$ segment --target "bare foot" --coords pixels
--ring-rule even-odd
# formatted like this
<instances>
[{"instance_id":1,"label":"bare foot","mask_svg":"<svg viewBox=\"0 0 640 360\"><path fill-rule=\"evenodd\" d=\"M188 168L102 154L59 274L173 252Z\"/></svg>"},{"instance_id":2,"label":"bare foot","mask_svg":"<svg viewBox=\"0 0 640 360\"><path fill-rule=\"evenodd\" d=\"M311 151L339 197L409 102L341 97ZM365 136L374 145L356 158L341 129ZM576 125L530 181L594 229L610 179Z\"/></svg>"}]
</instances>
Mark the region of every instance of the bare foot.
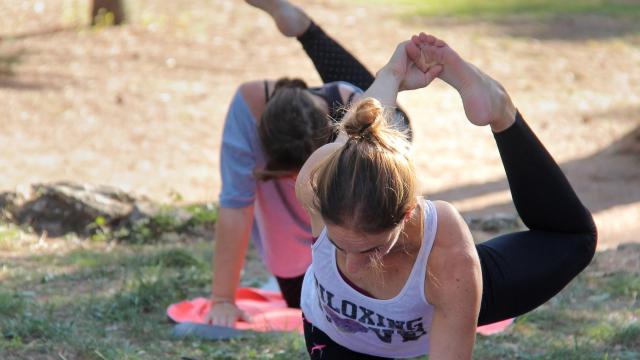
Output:
<instances>
[{"instance_id":1,"label":"bare foot","mask_svg":"<svg viewBox=\"0 0 640 360\"><path fill-rule=\"evenodd\" d=\"M258 8L268 13L274 20L279 30L284 36L291 37L296 37L302 35L307 29L311 23L310 19L302 10L285 0L245 0L248 4Z\"/></svg>"},{"instance_id":2,"label":"bare foot","mask_svg":"<svg viewBox=\"0 0 640 360\"><path fill-rule=\"evenodd\" d=\"M407 51L410 57L422 69L437 65L442 65L443 69L438 76L458 91L461 97L466 115L470 122L479 126L490 124L493 131L498 132L508 128L515 120L516 110L502 85L462 58L443 41L431 35L422 34L412 37L412 42L421 49L420 58L416 51Z\"/></svg>"}]
</instances>

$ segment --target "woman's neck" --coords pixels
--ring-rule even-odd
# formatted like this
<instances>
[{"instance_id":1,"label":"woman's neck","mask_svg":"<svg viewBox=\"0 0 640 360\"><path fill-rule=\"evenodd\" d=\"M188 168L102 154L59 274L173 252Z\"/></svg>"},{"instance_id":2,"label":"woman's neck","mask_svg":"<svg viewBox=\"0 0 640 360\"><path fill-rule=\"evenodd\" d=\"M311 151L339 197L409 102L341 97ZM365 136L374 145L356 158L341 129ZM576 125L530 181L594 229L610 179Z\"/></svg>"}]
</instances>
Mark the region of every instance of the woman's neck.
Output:
<instances>
[{"instance_id":1,"label":"woman's neck","mask_svg":"<svg viewBox=\"0 0 640 360\"><path fill-rule=\"evenodd\" d=\"M421 246L424 232L423 215L423 211L420 200L414 208L405 223L397 243L390 252L402 251L404 252L413 253L419 251Z\"/></svg>"}]
</instances>

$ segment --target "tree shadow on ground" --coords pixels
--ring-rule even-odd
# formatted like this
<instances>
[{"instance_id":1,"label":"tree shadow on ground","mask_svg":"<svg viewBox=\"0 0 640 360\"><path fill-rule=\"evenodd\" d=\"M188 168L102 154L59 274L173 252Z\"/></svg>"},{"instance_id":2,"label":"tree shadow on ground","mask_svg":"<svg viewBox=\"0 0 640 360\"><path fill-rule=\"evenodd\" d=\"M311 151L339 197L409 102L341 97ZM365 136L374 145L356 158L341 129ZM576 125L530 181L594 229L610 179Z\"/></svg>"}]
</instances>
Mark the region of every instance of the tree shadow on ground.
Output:
<instances>
[{"instance_id":1,"label":"tree shadow on ground","mask_svg":"<svg viewBox=\"0 0 640 360\"><path fill-rule=\"evenodd\" d=\"M34 73L20 73L16 68L26 61L27 57L35 54L35 51L27 51L23 49L13 50L5 53L0 53L0 89L9 89L19 91L32 91L52 89L56 90L61 88L53 82L63 81L68 82L69 78L66 76L54 73L44 73L40 72Z\"/></svg>"},{"instance_id":2,"label":"tree shadow on ground","mask_svg":"<svg viewBox=\"0 0 640 360\"><path fill-rule=\"evenodd\" d=\"M50 83L39 81L28 81L22 80L18 78L4 78L0 77L0 89L5 88L20 91L32 91L52 89L59 89L60 87Z\"/></svg>"},{"instance_id":3,"label":"tree shadow on ground","mask_svg":"<svg viewBox=\"0 0 640 360\"><path fill-rule=\"evenodd\" d=\"M556 40L571 41L594 40L602 40L640 34L640 20L636 17L612 17L600 15L594 15L587 14L583 15L570 15L556 16L545 19L536 19L532 18L526 19L506 19L495 22L501 30L506 34L513 37L526 38L534 38L542 40Z\"/></svg>"},{"instance_id":4,"label":"tree shadow on ground","mask_svg":"<svg viewBox=\"0 0 640 360\"><path fill-rule=\"evenodd\" d=\"M585 157L559 164L586 207L594 213L609 209L621 205L625 205L640 202L640 124L632 130L599 152ZM448 189L434 193L424 194L430 198L452 202L510 190L505 176L504 178L480 184L473 184ZM509 201L467 211L463 211L463 215L471 217L488 215L494 213L515 213L513 202Z\"/></svg>"},{"instance_id":5,"label":"tree shadow on ground","mask_svg":"<svg viewBox=\"0 0 640 360\"><path fill-rule=\"evenodd\" d=\"M79 27L77 26L69 27L71 26L55 26L50 28L34 30L20 33L16 34L8 34L0 35L0 42L17 40L21 40L29 38L39 37L51 35L58 33L65 32L77 31Z\"/></svg>"},{"instance_id":6,"label":"tree shadow on ground","mask_svg":"<svg viewBox=\"0 0 640 360\"><path fill-rule=\"evenodd\" d=\"M507 36L517 38L532 38L542 40L575 41L596 40L604 40L636 35L640 35L640 16L611 16L595 14L557 14L544 16L518 15L496 16L486 17L486 16L455 18L445 17L422 20L426 25L453 26L475 25L482 23L491 25L491 32L498 36Z\"/></svg>"}]
</instances>

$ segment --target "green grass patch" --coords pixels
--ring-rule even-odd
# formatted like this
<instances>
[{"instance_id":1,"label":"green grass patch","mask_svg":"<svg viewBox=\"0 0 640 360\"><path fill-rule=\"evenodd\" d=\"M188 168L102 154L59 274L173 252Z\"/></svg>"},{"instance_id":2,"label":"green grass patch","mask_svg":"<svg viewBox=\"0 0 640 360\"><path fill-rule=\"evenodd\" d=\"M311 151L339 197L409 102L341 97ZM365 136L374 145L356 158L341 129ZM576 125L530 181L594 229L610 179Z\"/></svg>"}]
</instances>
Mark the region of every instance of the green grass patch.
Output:
<instances>
[{"instance_id":1,"label":"green grass patch","mask_svg":"<svg viewBox=\"0 0 640 360\"><path fill-rule=\"evenodd\" d=\"M192 226L205 225L213 225L217 220L218 214L218 210L217 206L213 203L208 203L204 204L198 204L186 206L185 208L192 216L190 222Z\"/></svg>"},{"instance_id":2,"label":"green grass patch","mask_svg":"<svg viewBox=\"0 0 640 360\"><path fill-rule=\"evenodd\" d=\"M9 266L21 275L12 275L3 280L0 296L0 359L42 358L44 354L60 354L69 359L157 359L161 358L224 359L304 359L306 355L303 338L296 334L258 334L246 339L221 342L213 342L190 338L178 340L169 336L173 325L164 314L168 305L184 299L209 295L211 274L210 264L211 242L200 240L168 245L151 244L141 245L114 242L109 244L87 243L80 249L62 251L57 255L40 255L7 260ZM640 359L640 326L637 321L636 275L633 271L605 272L592 265L552 300L528 314L518 317L515 324L503 333L490 337L479 336L474 351L474 359ZM265 277L264 268L252 249L247 257L242 280L243 285L259 286Z\"/></svg>"},{"instance_id":3,"label":"green grass patch","mask_svg":"<svg viewBox=\"0 0 640 360\"><path fill-rule=\"evenodd\" d=\"M0 290L0 317L2 318L14 316L16 314L20 314L24 309L25 303L23 298L17 293Z\"/></svg>"},{"instance_id":4,"label":"green grass patch","mask_svg":"<svg viewBox=\"0 0 640 360\"><path fill-rule=\"evenodd\" d=\"M180 235L187 235L200 234L204 231L211 231L217 219L218 213L217 206L212 203L191 205L181 208L169 205L162 207L158 213L151 217L141 219L132 224L114 229L110 229L103 218L98 217L91 226L95 231L91 237L92 241L101 242L112 240L132 244L153 244L174 241L166 238L174 239Z\"/></svg>"},{"instance_id":5,"label":"green grass patch","mask_svg":"<svg viewBox=\"0 0 640 360\"><path fill-rule=\"evenodd\" d=\"M513 15L530 15L541 16L563 14L561 15L580 14L595 14L611 16L640 16L640 2L624 0L569 0L565 1L543 0L454 0L442 1L402 0L393 1L385 0L375 0L376 3L389 4L400 7L402 13L409 15L424 16L436 16L459 17L482 16L495 17Z\"/></svg>"},{"instance_id":6,"label":"green grass patch","mask_svg":"<svg viewBox=\"0 0 640 360\"><path fill-rule=\"evenodd\" d=\"M2 345L14 347L34 341L60 341L66 338L71 328L71 322L56 318L54 314L54 307L47 304L41 304L35 301L29 296L17 292L11 293L2 291L0 294L0 349Z\"/></svg>"},{"instance_id":7,"label":"green grass patch","mask_svg":"<svg viewBox=\"0 0 640 360\"><path fill-rule=\"evenodd\" d=\"M618 273L612 274L604 278L605 281L603 285L604 290L609 293L614 297L624 297L628 298L630 297L637 298L640 293L640 277L636 274L621 272Z\"/></svg>"},{"instance_id":8,"label":"green grass patch","mask_svg":"<svg viewBox=\"0 0 640 360\"><path fill-rule=\"evenodd\" d=\"M198 270L205 271L206 265L200 260L195 257L190 253L187 250L174 248L174 249L163 250L163 251L148 258L145 262L148 265L155 265L173 268L194 268Z\"/></svg>"},{"instance_id":9,"label":"green grass patch","mask_svg":"<svg viewBox=\"0 0 640 360\"><path fill-rule=\"evenodd\" d=\"M636 322L629 325L620 329L614 333L611 337L611 344L615 346L616 345L623 346L630 349L640 349L640 323L636 321Z\"/></svg>"},{"instance_id":10,"label":"green grass patch","mask_svg":"<svg viewBox=\"0 0 640 360\"><path fill-rule=\"evenodd\" d=\"M0 250L10 250L14 248L20 240L22 236L21 230L16 225L10 224L0 224Z\"/></svg>"}]
</instances>

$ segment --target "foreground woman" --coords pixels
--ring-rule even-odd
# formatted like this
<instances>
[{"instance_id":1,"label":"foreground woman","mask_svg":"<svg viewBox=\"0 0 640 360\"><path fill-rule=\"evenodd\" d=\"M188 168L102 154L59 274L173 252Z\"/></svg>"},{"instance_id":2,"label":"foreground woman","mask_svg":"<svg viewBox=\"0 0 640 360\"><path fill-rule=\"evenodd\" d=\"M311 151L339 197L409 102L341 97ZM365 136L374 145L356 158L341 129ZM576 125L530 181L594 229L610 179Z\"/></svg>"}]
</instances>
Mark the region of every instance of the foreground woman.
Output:
<instances>
[{"instance_id":1,"label":"foreground woman","mask_svg":"<svg viewBox=\"0 0 640 360\"><path fill-rule=\"evenodd\" d=\"M500 84L463 59L444 42L429 35L421 34L399 45L388 64L380 70L373 84L347 114L339 127L341 134L335 142L322 147L312 154L301 170L296 183L297 196L311 217L313 235L318 238L312 247L312 263L305 275L301 302L305 321L305 337L310 356L315 359L365 359L407 357L429 354L431 359L470 359L473 351L476 326L501 320L528 312L554 296L588 265L595 251L596 230L589 211L583 206L560 169L527 125ZM394 106L398 90L426 87L436 75L459 92L467 117L472 124L491 127L503 162L515 206L528 231L507 234L474 246L469 229L456 209L447 202L426 200L417 196L416 176L405 133L389 125L387 108Z\"/></svg>"}]
</instances>

